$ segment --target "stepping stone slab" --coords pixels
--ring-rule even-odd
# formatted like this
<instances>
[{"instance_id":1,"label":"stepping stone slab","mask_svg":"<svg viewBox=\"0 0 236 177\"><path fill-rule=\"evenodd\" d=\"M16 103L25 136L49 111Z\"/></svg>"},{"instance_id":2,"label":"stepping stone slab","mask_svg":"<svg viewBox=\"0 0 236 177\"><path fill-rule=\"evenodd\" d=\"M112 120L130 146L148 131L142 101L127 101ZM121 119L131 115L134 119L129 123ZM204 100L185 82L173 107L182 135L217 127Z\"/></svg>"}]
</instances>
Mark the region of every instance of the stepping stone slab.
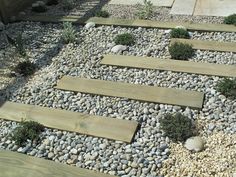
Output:
<instances>
[{"instance_id":1,"label":"stepping stone slab","mask_svg":"<svg viewBox=\"0 0 236 177\"><path fill-rule=\"evenodd\" d=\"M139 4L143 4L143 0L112 0L108 3L110 4L123 5L135 5L139 3ZM174 1L175 0L150 0L154 6L170 7L171 7Z\"/></svg>"},{"instance_id":2,"label":"stepping stone slab","mask_svg":"<svg viewBox=\"0 0 236 177\"><path fill-rule=\"evenodd\" d=\"M175 1L172 7L170 14L186 15L191 15L193 14L196 2L196 0L175 0Z\"/></svg>"},{"instance_id":3,"label":"stepping stone slab","mask_svg":"<svg viewBox=\"0 0 236 177\"><path fill-rule=\"evenodd\" d=\"M100 95L118 97L122 97L137 100L149 102L153 102L160 103L177 105L186 107L190 107L199 109L202 108L204 96L204 94L199 92L193 91L188 91L180 89L167 88L161 87L132 84L120 82L116 82L100 80L80 78L76 77L64 76L58 83L55 88L59 89L79 92Z\"/></svg>"},{"instance_id":4,"label":"stepping stone slab","mask_svg":"<svg viewBox=\"0 0 236 177\"><path fill-rule=\"evenodd\" d=\"M127 56L117 55L105 55L101 62L101 64L117 66L136 68L147 69L151 69L164 70L180 72L191 73L207 75L224 76L232 77L236 77L236 66L234 65L213 64L209 63L205 63L186 61L177 60L169 59L162 59L146 57Z\"/></svg>"},{"instance_id":5,"label":"stepping stone slab","mask_svg":"<svg viewBox=\"0 0 236 177\"><path fill-rule=\"evenodd\" d=\"M222 42L212 41L200 40L182 39L172 38L171 40L171 44L175 43L176 42L186 43L192 45L192 46L194 49L207 50L212 51L229 52L236 52L236 43L234 42Z\"/></svg>"},{"instance_id":6,"label":"stepping stone slab","mask_svg":"<svg viewBox=\"0 0 236 177\"><path fill-rule=\"evenodd\" d=\"M14 152L2 150L0 150L0 177L114 177L116 176L101 173L90 170L80 168L67 165L61 163L57 163L53 161L47 160L26 155Z\"/></svg>"},{"instance_id":7,"label":"stepping stone slab","mask_svg":"<svg viewBox=\"0 0 236 177\"><path fill-rule=\"evenodd\" d=\"M83 24L83 25L89 22L93 22L97 25L111 25L118 26L139 27L156 28L160 28L167 29L174 28L177 26L183 26L192 31L202 31L223 32L236 32L236 26L232 25L220 24L207 24L202 23L202 24L198 23L176 22L163 22L159 21L143 20L120 19L114 18L105 18L93 17L87 20L81 19L81 17L77 16L39 16L36 15L32 16L22 16L18 17L17 21L32 21L36 22L55 23L63 22L67 21L78 24Z\"/></svg>"},{"instance_id":8,"label":"stepping stone slab","mask_svg":"<svg viewBox=\"0 0 236 177\"><path fill-rule=\"evenodd\" d=\"M138 124L136 121L131 121L114 118L109 118L87 114L77 113L78 112L67 111L59 109L55 109L37 106L17 103L10 102L6 102L0 106L0 118L15 121L21 121L23 117L23 119L36 121L42 124L47 127L69 131L99 137L122 141L130 143L136 131Z\"/></svg>"},{"instance_id":9,"label":"stepping stone slab","mask_svg":"<svg viewBox=\"0 0 236 177\"><path fill-rule=\"evenodd\" d=\"M196 4L195 11L194 10L194 15L198 15L213 16L227 16L236 13L236 1L234 0L198 0Z\"/></svg>"}]
</instances>

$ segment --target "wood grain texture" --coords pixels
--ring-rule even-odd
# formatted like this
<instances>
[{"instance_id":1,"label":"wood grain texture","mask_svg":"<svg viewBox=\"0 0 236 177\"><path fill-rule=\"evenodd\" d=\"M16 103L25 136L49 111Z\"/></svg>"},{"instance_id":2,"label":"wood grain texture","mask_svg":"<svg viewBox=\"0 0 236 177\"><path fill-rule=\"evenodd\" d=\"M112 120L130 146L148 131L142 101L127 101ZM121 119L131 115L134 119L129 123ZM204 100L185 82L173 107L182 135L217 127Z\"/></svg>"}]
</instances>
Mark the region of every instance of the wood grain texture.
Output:
<instances>
[{"instance_id":1,"label":"wood grain texture","mask_svg":"<svg viewBox=\"0 0 236 177\"><path fill-rule=\"evenodd\" d=\"M200 40L182 39L172 38L171 40L171 44L175 43L176 42L180 42L190 44L195 49L208 50L213 51L230 52L236 52L236 43L234 42L222 42L212 41Z\"/></svg>"},{"instance_id":2,"label":"wood grain texture","mask_svg":"<svg viewBox=\"0 0 236 177\"><path fill-rule=\"evenodd\" d=\"M146 57L127 56L117 55L105 55L100 64L109 65L135 68L150 69L165 70L179 72L192 73L196 74L211 75L219 76L236 77L236 66L234 65L227 65L219 64L205 63L186 61L177 60L169 59L162 59Z\"/></svg>"},{"instance_id":3,"label":"wood grain texture","mask_svg":"<svg viewBox=\"0 0 236 177\"><path fill-rule=\"evenodd\" d=\"M202 108L203 102L204 94L199 92L193 91L188 91L180 89L176 89L159 87L131 84L120 82L105 81L101 80L89 79L73 77L68 76L64 76L58 83L55 88L65 90L75 91L80 92L93 94L109 96L120 97L143 101L160 103L176 105L195 108Z\"/></svg>"},{"instance_id":4,"label":"wood grain texture","mask_svg":"<svg viewBox=\"0 0 236 177\"><path fill-rule=\"evenodd\" d=\"M42 124L47 127L76 132L83 134L90 135L98 137L106 138L114 140L118 140L130 143L136 131L138 125L139 124L135 121L122 120L117 118L109 118L87 114L85 114L69 111L62 110L30 105L23 104L10 102L5 102L0 108L0 118L16 121L21 121L23 117L27 120L31 120L36 121Z\"/></svg>"},{"instance_id":5,"label":"wood grain texture","mask_svg":"<svg viewBox=\"0 0 236 177\"><path fill-rule=\"evenodd\" d=\"M147 20L143 20L137 19L133 20L129 19L107 18L93 17L86 20L79 18L81 17L75 16L45 16L39 15L41 16L34 15L36 16L22 16L17 18L18 21L26 21L47 22L56 23L60 22L69 21L73 23L82 24L84 24L90 22L94 22L98 25L110 25L119 26L136 27L157 28L169 29L174 28L177 26L185 26L188 30L193 31L202 31L223 32L236 32L236 26L232 25L220 24L213 24L199 23L177 22L166 22Z\"/></svg>"},{"instance_id":6,"label":"wood grain texture","mask_svg":"<svg viewBox=\"0 0 236 177\"><path fill-rule=\"evenodd\" d=\"M114 176L101 173L89 170L71 166L39 158L33 157L18 153L9 151L1 150L0 151L0 177L114 177Z\"/></svg>"}]
</instances>

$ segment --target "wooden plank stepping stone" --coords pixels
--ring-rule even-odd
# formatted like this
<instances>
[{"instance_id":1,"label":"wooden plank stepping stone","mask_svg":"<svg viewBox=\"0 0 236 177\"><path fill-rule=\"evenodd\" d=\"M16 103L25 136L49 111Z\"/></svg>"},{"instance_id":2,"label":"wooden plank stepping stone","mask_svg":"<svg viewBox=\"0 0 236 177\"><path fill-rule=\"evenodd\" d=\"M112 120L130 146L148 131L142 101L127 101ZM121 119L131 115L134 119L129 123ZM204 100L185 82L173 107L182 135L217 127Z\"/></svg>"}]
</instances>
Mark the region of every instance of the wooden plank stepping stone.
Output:
<instances>
[{"instance_id":1,"label":"wooden plank stepping stone","mask_svg":"<svg viewBox=\"0 0 236 177\"><path fill-rule=\"evenodd\" d=\"M186 43L192 45L194 49L207 50L213 51L228 52L236 52L236 43L234 42L223 42L200 40L182 39L172 38L171 40L171 44L176 43L174 42L179 42Z\"/></svg>"},{"instance_id":2,"label":"wooden plank stepping stone","mask_svg":"<svg viewBox=\"0 0 236 177\"><path fill-rule=\"evenodd\" d=\"M42 124L47 127L69 131L99 137L122 141L130 143L136 131L138 124L136 121L132 121L124 120L113 118L109 118L87 114L77 113L78 112L67 111L59 109L55 109L37 106L10 102L6 102L0 106L0 118L15 121L21 121L23 117L23 119L36 121Z\"/></svg>"},{"instance_id":3,"label":"wooden plank stepping stone","mask_svg":"<svg viewBox=\"0 0 236 177\"><path fill-rule=\"evenodd\" d=\"M105 55L100 64L109 65L127 67L135 68L148 69L166 70L171 71L180 72L191 73L207 75L224 76L232 77L236 77L236 66L234 65L227 65L219 64L205 63L186 61L177 60L169 59L162 59L146 57L127 56L119 55Z\"/></svg>"},{"instance_id":4,"label":"wooden plank stepping stone","mask_svg":"<svg viewBox=\"0 0 236 177\"><path fill-rule=\"evenodd\" d=\"M116 82L100 80L80 78L76 77L64 76L58 83L55 88L65 90L94 94L107 96L120 97L143 101L160 103L176 105L188 107L197 108L197 109L202 108L204 96L204 94L199 92L193 91L188 91L180 89L167 88L152 86L139 85L120 82Z\"/></svg>"},{"instance_id":5,"label":"wooden plank stepping stone","mask_svg":"<svg viewBox=\"0 0 236 177\"><path fill-rule=\"evenodd\" d=\"M34 16L25 16L17 17L18 22L19 21L26 21L43 22L52 23L65 22L67 21L78 24L84 24L90 22L95 22L95 24L100 25L112 25L117 26L136 27L157 28L167 29L171 29L181 25L181 26L185 26L188 30L193 31L202 31L223 32L236 32L236 26L232 25L220 24L211 24L201 23L179 22L166 22L158 21L134 19L126 19L110 18L106 18L94 17L87 19L89 20L82 19L78 16L48 16L36 15Z\"/></svg>"},{"instance_id":6,"label":"wooden plank stepping stone","mask_svg":"<svg viewBox=\"0 0 236 177\"><path fill-rule=\"evenodd\" d=\"M101 173L90 170L77 167L71 166L65 164L59 163L54 162L54 161L42 159L43 158L38 158L15 152L8 151L4 150L0 150L0 177L114 177L116 176Z\"/></svg>"}]
</instances>

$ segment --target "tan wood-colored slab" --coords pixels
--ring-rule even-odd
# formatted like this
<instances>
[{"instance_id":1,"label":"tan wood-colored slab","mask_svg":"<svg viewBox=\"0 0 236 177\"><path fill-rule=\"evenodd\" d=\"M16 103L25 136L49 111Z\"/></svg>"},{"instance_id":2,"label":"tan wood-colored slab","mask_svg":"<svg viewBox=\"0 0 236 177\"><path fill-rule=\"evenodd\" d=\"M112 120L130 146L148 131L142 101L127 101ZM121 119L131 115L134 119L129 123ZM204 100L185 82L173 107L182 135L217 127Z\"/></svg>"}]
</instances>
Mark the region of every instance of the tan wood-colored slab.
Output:
<instances>
[{"instance_id":1,"label":"tan wood-colored slab","mask_svg":"<svg viewBox=\"0 0 236 177\"><path fill-rule=\"evenodd\" d=\"M207 75L224 76L232 77L236 77L236 66L234 65L213 64L209 63L205 63L186 61L177 60L169 59L162 59L146 57L127 56L117 55L105 55L101 62L101 64L117 66L129 67L146 69L150 69L165 70L179 72L191 73Z\"/></svg>"},{"instance_id":2,"label":"tan wood-colored slab","mask_svg":"<svg viewBox=\"0 0 236 177\"><path fill-rule=\"evenodd\" d=\"M196 2L196 0L175 0L173 6L172 6L170 14L186 15L193 15L194 10Z\"/></svg>"},{"instance_id":3,"label":"tan wood-colored slab","mask_svg":"<svg viewBox=\"0 0 236 177\"><path fill-rule=\"evenodd\" d=\"M198 15L213 16L227 16L236 13L236 1L234 0L198 0L196 4L195 11L194 10L194 15Z\"/></svg>"},{"instance_id":4,"label":"tan wood-colored slab","mask_svg":"<svg viewBox=\"0 0 236 177\"><path fill-rule=\"evenodd\" d=\"M193 91L188 91L180 89L167 88L161 87L132 84L120 82L105 81L103 80L89 79L73 77L68 76L64 76L58 83L55 88L65 90L75 91L80 92L101 95L119 97L121 97L138 100L143 101L160 103L176 105L188 107L198 108L202 108L203 102L204 94L199 92Z\"/></svg>"},{"instance_id":5,"label":"tan wood-colored slab","mask_svg":"<svg viewBox=\"0 0 236 177\"><path fill-rule=\"evenodd\" d=\"M69 111L62 110L30 105L23 104L10 102L5 102L0 108L0 118L16 121L21 121L23 117L27 120L33 120L38 122L42 124L47 127L59 129L68 131L77 132L83 134L95 136L105 138L127 142L131 142L134 135L136 131L138 124L136 121L131 121L112 118L109 118L87 114L85 114Z\"/></svg>"},{"instance_id":6,"label":"tan wood-colored slab","mask_svg":"<svg viewBox=\"0 0 236 177\"><path fill-rule=\"evenodd\" d=\"M90 18L87 20L81 19L80 17L76 16L44 16L40 15L42 16L26 16L18 17L17 20L20 21L27 21L44 22L48 22L55 23L68 21L73 23L80 24L84 24L88 22L94 22L98 25L107 25L122 26L139 27L156 28L160 28L167 29L174 28L179 25L184 26L189 30L196 31L202 31L223 32L236 32L236 26L232 25L218 24L190 23L184 22L163 22L159 21L143 20L136 19L136 20L121 19L115 18L104 18L94 17Z\"/></svg>"},{"instance_id":7,"label":"tan wood-colored slab","mask_svg":"<svg viewBox=\"0 0 236 177\"><path fill-rule=\"evenodd\" d=\"M47 160L26 155L14 152L4 150L0 150L0 177L115 177L115 176L89 170L71 166L65 164L53 162L54 161Z\"/></svg>"},{"instance_id":8,"label":"tan wood-colored slab","mask_svg":"<svg viewBox=\"0 0 236 177\"><path fill-rule=\"evenodd\" d=\"M234 42L222 42L212 41L200 40L182 39L177 39L173 38L172 40L171 38L171 44L175 43L173 42L178 42L190 44L195 49L208 50L213 51L230 52L236 52L236 43Z\"/></svg>"}]
</instances>

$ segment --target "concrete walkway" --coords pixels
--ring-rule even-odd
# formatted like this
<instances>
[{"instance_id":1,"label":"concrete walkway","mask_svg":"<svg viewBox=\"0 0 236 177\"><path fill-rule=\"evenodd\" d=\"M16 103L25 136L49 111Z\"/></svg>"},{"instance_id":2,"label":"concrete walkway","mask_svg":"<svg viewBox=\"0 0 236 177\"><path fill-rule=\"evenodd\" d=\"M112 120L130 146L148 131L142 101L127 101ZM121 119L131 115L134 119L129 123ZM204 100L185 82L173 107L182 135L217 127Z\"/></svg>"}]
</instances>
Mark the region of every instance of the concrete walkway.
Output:
<instances>
[{"instance_id":1,"label":"concrete walkway","mask_svg":"<svg viewBox=\"0 0 236 177\"><path fill-rule=\"evenodd\" d=\"M168 7L171 8L171 14L182 15L194 15L215 16L227 16L236 13L236 0L150 0L154 6ZM109 4L133 5L139 4L143 4L143 0L110 0Z\"/></svg>"}]
</instances>

